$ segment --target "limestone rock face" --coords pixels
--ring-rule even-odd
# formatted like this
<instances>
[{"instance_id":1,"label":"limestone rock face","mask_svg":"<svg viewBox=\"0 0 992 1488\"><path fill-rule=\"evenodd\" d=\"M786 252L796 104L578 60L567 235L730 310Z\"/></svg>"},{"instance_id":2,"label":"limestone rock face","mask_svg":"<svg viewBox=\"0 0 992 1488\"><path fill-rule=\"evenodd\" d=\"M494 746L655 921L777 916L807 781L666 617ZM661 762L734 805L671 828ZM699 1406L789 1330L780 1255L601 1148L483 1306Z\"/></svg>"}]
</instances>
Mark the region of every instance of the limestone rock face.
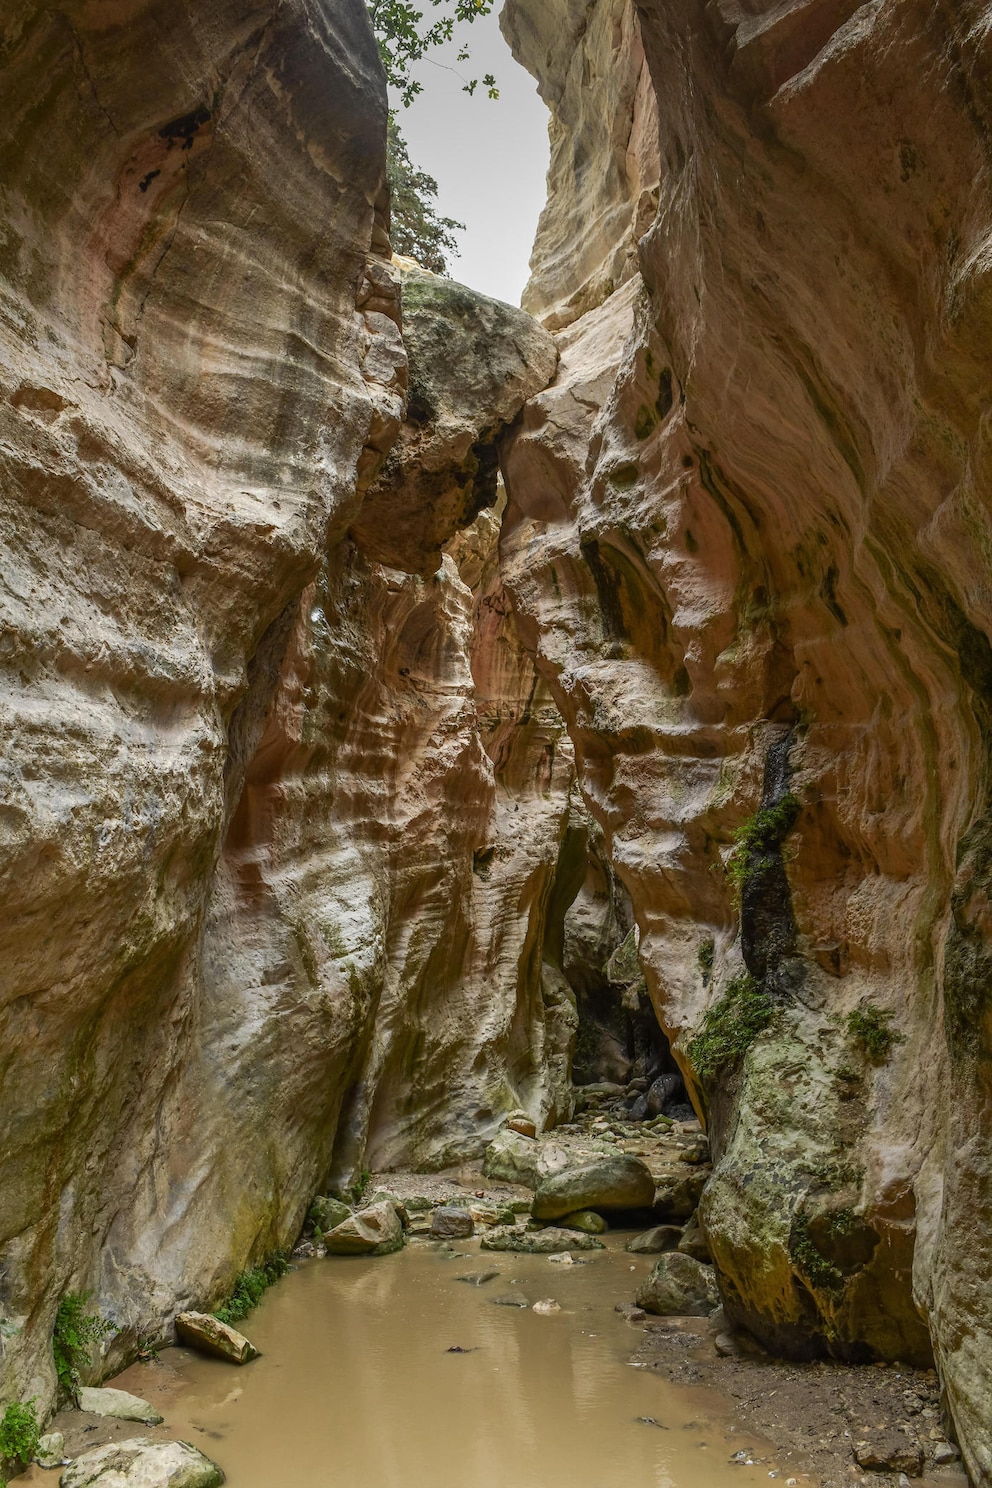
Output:
<instances>
[{"instance_id":1,"label":"limestone rock face","mask_svg":"<svg viewBox=\"0 0 992 1488\"><path fill-rule=\"evenodd\" d=\"M528 404L504 458L509 497L502 542L504 577L540 671L568 722L583 796L631 902L648 989L707 1121L717 1165L701 1210L729 1316L777 1348L926 1362L933 1347L971 1472L984 1481L992 1469L989 1391L992 1176L988 1113L992 1094L989 693L992 622L988 496L990 348L987 14L979 4L951 13L910 0L877 7L699 5L691 0L531 4L511 0L505 26L553 111L551 188L526 303L559 332L560 369L551 387ZM630 257L634 195L622 186L618 165L647 110L616 83L638 32L656 101L659 206ZM715 1066L693 1041L728 994L765 1008L753 1037L734 1033ZM860 1031L875 1023L896 1035L874 1056ZM750 821L753 834L727 876L736 831ZM790 817L779 835L755 819L760 809Z\"/></svg>"},{"instance_id":2,"label":"limestone rock face","mask_svg":"<svg viewBox=\"0 0 992 1488\"><path fill-rule=\"evenodd\" d=\"M353 1178L362 1164L443 1163L482 1149L506 1113L522 1107L540 1124L566 1113L574 1011L559 981L549 922L574 763L558 712L519 640L498 572L495 516L477 508L494 497L490 450L503 424L554 370L554 346L522 313L474 299L457 389L431 364L438 410L406 424L408 370L400 287L381 225L387 99L365 5L124 0L110 7L15 0L0 17L2 228L0 235L0 459L2 467L0 918L0 1044L17 1072L0 1093L1 1396L52 1401L51 1329L60 1296L83 1290L116 1330L94 1379L150 1336L166 1336L176 1310L215 1304L244 1266L295 1240L313 1194ZM425 478L403 467L405 515L387 555L361 519L362 498L385 490L385 457L403 428ZM461 300L435 282L425 299ZM474 348L485 371L462 378Z\"/></svg>"}]
</instances>

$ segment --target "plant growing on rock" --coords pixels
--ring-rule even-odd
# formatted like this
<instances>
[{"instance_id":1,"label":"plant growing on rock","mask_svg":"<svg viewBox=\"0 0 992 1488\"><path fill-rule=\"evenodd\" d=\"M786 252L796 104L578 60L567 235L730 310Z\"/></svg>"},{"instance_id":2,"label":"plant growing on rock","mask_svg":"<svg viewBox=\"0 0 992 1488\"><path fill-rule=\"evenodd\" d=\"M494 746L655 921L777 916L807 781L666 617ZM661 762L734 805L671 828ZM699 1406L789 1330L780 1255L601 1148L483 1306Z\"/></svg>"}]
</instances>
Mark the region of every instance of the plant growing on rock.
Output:
<instances>
[{"instance_id":1,"label":"plant growing on rock","mask_svg":"<svg viewBox=\"0 0 992 1488\"><path fill-rule=\"evenodd\" d=\"M848 1031L853 1041L873 1064L880 1065L886 1062L894 1044L904 1041L904 1035L890 1026L894 1015L891 1010L883 1010L871 1004L863 1004L848 1015L847 1020Z\"/></svg>"},{"instance_id":2,"label":"plant growing on rock","mask_svg":"<svg viewBox=\"0 0 992 1488\"><path fill-rule=\"evenodd\" d=\"M60 1301L53 1330L53 1352L59 1389L66 1396L74 1399L80 1384L80 1371L91 1363L93 1348L104 1338L114 1331L113 1324L86 1310L92 1292L67 1293Z\"/></svg>"},{"instance_id":3,"label":"plant growing on rock","mask_svg":"<svg viewBox=\"0 0 992 1488\"><path fill-rule=\"evenodd\" d=\"M0 1421L0 1461L11 1464L18 1470L30 1463L37 1451L40 1434L40 1430L33 1399L23 1403L13 1402L8 1404ZM0 1484L5 1481L0 1477Z\"/></svg>"},{"instance_id":4,"label":"plant growing on rock","mask_svg":"<svg viewBox=\"0 0 992 1488\"><path fill-rule=\"evenodd\" d=\"M288 1257L281 1252L276 1252L257 1267L248 1268L239 1275L229 1296L222 1305L215 1310L214 1315L221 1322L230 1325L242 1319L257 1306L266 1289L289 1271Z\"/></svg>"},{"instance_id":5,"label":"plant growing on rock","mask_svg":"<svg viewBox=\"0 0 992 1488\"><path fill-rule=\"evenodd\" d=\"M802 808L799 799L790 791L773 806L761 809L739 826L734 833L734 846L726 865L726 870L736 902L740 903L746 883L754 870L755 860L777 851L794 826Z\"/></svg>"},{"instance_id":6,"label":"plant growing on rock","mask_svg":"<svg viewBox=\"0 0 992 1488\"><path fill-rule=\"evenodd\" d=\"M724 1066L740 1060L774 1016L775 1005L766 990L746 971L728 982L722 997L707 1010L700 1030L689 1043L687 1052L701 1082L708 1083Z\"/></svg>"}]
</instances>

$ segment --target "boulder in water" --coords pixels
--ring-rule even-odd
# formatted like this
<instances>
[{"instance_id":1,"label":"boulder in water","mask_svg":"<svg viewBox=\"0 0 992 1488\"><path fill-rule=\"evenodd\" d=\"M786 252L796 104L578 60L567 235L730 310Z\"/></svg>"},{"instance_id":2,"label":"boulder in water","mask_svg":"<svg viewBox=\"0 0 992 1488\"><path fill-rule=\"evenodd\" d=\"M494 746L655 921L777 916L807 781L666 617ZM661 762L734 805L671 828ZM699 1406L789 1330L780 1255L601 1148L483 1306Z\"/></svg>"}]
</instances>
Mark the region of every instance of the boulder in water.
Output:
<instances>
[{"instance_id":1,"label":"boulder in water","mask_svg":"<svg viewBox=\"0 0 992 1488\"><path fill-rule=\"evenodd\" d=\"M402 1224L394 1206L387 1198L352 1215L324 1235L324 1241L328 1254L381 1256L400 1250L404 1244Z\"/></svg>"},{"instance_id":2,"label":"boulder in water","mask_svg":"<svg viewBox=\"0 0 992 1488\"><path fill-rule=\"evenodd\" d=\"M580 1209L615 1211L651 1207L655 1194L655 1183L648 1166L633 1155L617 1154L596 1159L541 1179L531 1210L536 1218L546 1220L557 1219Z\"/></svg>"},{"instance_id":3,"label":"boulder in water","mask_svg":"<svg viewBox=\"0 0 992 1488\"><path fill-rule=\"evenodd\" d=\"M244 1364L258 1357L258 1351L243 1334L211 1315L190 1311L178 1314L175 1320L176 1331L180 1342L202 1352L239 1364Z\"/></svg>"},{"instance_id":4,"label":"boulder in water","mask_svg":"<svg viewBox=\"0 0 992 1488\"><path fill-rule=\"evenodd\" d=\"M482 1238L481 1249L493 1251L514 1251L530 1254L555 1254L572 1250L604 1249L603 1242L593 1236L553 1227L534 1232L508 1226L496 1228Z\"/></svg>"},{"instance_id":5,"label":"boulder in water","mask_svg":"<svg viewBox=\"0 0 992 1488\"><path fill-rule=\"evenodd\" d=\"M466 1209L453 1205L444 1205L435 1210L429 1232L432 1239L458 1239L472 1237L475 1228L472 1216Z\"/></svg>"}]
</instances>

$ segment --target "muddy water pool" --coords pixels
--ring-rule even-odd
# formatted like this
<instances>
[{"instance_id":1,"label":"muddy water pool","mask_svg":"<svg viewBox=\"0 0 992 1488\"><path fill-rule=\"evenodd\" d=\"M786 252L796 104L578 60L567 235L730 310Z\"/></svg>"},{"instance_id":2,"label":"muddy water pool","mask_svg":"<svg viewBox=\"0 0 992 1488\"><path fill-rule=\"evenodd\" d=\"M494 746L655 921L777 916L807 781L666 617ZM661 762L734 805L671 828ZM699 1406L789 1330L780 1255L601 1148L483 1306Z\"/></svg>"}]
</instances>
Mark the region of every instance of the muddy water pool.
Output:
<instances>
[{"instance_id":1,"label":"muddy water pool","mask_svg":"<svg viewBox=\"0 0 992 1488\"><path fill-rule=\"evenodd\" d=\"M332 1258L307 1262L269 1291L243 1326L263 1356L242 1369L179 1349L165 1350L156 1364L133 1366L113 1383L149 1398L166 1416L165 1433L191 1441L221 1465L231 1488L328 1488L358 1475L381 1488L434 1488L443 1479L478 1488L574 1488L582 1484L647 1488L768 1488L768 1452L757 1466L730 1464L729 1457L752 1439L729 1431L730 1407L714 1394L670 1384L652 1372L629 1367L638 1332L615 1314L614 1303L630 1298L649 1261L616 1248L582 1257L585 1264L562 1265L542 1256L483 1253L469 1240L454 1253L413 1245L393 1256L375 1259ZM546 1315L496 1302L522 1296L531 1302L554 1297L562 1311ZM481 1287L457 1279L491 1269L500 1274Z\"/></svg>"}]
</instances>

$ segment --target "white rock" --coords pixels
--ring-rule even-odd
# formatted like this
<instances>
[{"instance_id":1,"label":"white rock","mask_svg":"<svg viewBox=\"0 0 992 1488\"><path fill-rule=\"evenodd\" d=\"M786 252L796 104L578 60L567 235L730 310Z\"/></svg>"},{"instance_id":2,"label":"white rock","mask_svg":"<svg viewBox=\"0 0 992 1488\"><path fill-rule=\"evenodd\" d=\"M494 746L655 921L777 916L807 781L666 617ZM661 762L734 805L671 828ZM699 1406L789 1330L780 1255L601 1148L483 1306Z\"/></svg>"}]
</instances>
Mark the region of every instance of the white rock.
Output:
<instances>
[{"instance_id":1,"label":"white rock","mask_svg":"<svg viewBox=\"0 0 992 1488\"><path fill-rule=\"evenodd\" d=\"M144 1423L150 1425L160 1424L164 1418L149 1402L126 1391L110 1387L97 1388L91 1387L81 1387L78 1396L80 1409L93 1414Z\"/></svg>"},{"instance_id":2,"label":"white rock","mask_svg":"<svg viewBox=\"0 0 992 1488\"><path fill-rule=\"evenodd\" d=\"M191 1445L179 1441L153 1442L145 1437L109 1443L82 1454L60 1475L60 1488L132 1488L217 1488L226 1481L220 1468Z\"/></svg>"}]
</instances>

